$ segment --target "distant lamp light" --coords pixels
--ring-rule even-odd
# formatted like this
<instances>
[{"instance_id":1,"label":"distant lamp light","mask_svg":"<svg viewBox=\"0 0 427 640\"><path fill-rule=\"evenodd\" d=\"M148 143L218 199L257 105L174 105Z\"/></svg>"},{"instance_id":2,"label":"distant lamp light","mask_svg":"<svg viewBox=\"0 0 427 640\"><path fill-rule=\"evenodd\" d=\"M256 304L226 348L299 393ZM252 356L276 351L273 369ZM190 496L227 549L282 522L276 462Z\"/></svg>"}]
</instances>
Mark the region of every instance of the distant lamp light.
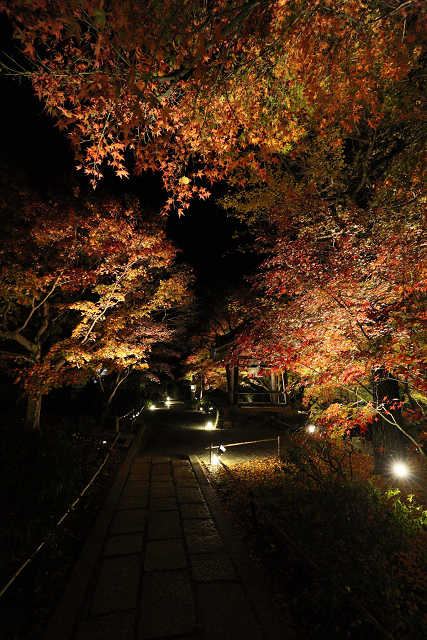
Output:
<instances>
[{"instance_id":1,"label":"distant lamp light","mask_svg":"<svg viewBox=\"0 0 427 640\"><path fill-rule=\"evenodd\" d=\"M315 432L316 428L317 427L313 424L309 424L311 425L308 425L306 430L307 430L308 433L313 434Z\"/></svg>"},{"instance_id":2,"label":"distant lamp light","mask_svg":"<svg viewBox=\"0 0 427 640\"><path fill-rule=\"evenodd\" d=\"M155 405L153 404L150 405L150 410L155 410Z\"/></svg>"},{"instance_id":3,"label":"distant lamp light","mask_svg":"<svg viewBox=\"0 0 427 640\"><path fill-rule=\"evenodd\" d=\"M393 474L397 477L403 478L408 476L409 474L409 469L407 465L405 463L401 462L394 462L392 466L392 470Z\"/></svg>"},{"instance_id":4,"label":"distant lamp light","mask_svg":"<svg viewBox=\"0 0 427 640\"><path fill-rule=\"evenodd\" d=\"M169 406L171 405L171 402L169 398L166 400L166 405Z\"/></svg>"},{"instance_id":5,"label":"distant lamp light","mask_svg":"<svg viewBox=\"0 0 427 640\"><path fill-rule=\"evenodd\" d=\"M196 390L196 386L195 384L191 384L190 387L191 391L195 391Z\"/></svg>"},{"instance_id":6,"label":"distant lamp light","mask_svg":"<svg viewBox=\"0 0 427 640\"><path fill-rule=\"evenodd\" d=\"M168 395L167 398L166 398L168 402L170 401L170 397Z\"/></svg>"},{"instance_id":7,"label":"distant lamp light","mask_svg":"<svg viewBox=\"0 0 427 640\"><path fill-rule=\"evenodd\" d=\"M214 425L212 421L209 421L206 423L205 430L212 430L214 429Z\"/></svg>"}]
</instances>

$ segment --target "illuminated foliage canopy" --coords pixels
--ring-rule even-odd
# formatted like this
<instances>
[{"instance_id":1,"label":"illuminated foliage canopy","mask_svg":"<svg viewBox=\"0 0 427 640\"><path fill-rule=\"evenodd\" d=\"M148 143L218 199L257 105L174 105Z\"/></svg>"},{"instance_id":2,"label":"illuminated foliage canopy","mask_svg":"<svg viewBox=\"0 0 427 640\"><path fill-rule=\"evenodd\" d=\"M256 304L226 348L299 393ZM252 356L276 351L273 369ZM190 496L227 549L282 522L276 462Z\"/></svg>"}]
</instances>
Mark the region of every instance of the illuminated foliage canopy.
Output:
<instances>
[{"instance_id":1,"label":"illuminated foliage canopy","mask_svg":"<svg viewBox=\"0 0 427 640\"><path fill-rule=\"evenodd\" d=\"M30 77L36 92L70 138L80 166L96 181L101 175L103 162L111 165L120 177L128 175L124 152L133 150L136 173L149 169L159 170L171 195L166 204L168 210L175 203L181 213L192 196L207 197L206 180L233 179L236 184L245 184L248 169L265 178L265 162L278 162L290 156L313 135L328 136L330 145L339 147L344 137L365 138L368 145L384 121L391 118L396 126L404 127L406 118L425 120L425 104L409 98L405 110L394 108L407 84L422 68L426 37L426 7L423 0L376 0L370 3L359 0L250 0L243 4L234 0L152 0L33 0L3 0L0 4L14 22L15 34L29 60L28 71L16 70Z\"/></svg>"},{"instance_id":2,"label":"illuminated foliage canopy","mask_svg":"<svg viewBox=\"0 0 427 640\"><path fill-rule=\"evenodd\" d=\"M192 278L186 267L173 267L176 252L160 228L144 218L135 203L130 202L124 207L109 196L94 200L79 198L46 203L31 194L9 189L3 191L0 208L4 233L1 251L0 337L3 348L1 355L3 364L14 371L29 399L28 426L38 427L41 396L54 387L101 377L101 373L116 372L118 382L133 369L148 369L151 349L160 343L169 343L179 327L179 308L191 304L191 294L188 288Z\"/></svg>"}]
</instances>

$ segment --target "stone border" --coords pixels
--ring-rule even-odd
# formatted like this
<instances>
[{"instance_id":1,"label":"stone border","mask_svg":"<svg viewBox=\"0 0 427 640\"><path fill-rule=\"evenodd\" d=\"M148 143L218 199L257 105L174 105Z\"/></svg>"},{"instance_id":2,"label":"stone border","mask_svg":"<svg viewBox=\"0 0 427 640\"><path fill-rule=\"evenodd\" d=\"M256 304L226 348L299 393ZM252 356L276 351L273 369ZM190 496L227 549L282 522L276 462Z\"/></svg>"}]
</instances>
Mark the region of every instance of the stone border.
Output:
<instances>
[{"instance_id":1,"label":"stone border","mask_svg":"<svg viewBox=\"0 0 427 640\"><path fill-rule=\"evenodd\" d=\"M208 479L205 474L197 456L191 455L189 458L206 502L216 523L217 529L226 550L237 572L255 616L259 623L266 640L295 640L295 636L279 612L270 595L260 575L254 566L253 562L225 512Z\"/></svg>"},{"instance_id":2,"label":"stone border","mask_svg":"<svg viewBox=\"0 0 427 640\"><path fill-rule=\"evenodd\" d=\"M131 446L99 515L78 559L46 630L42 640L69 640L72 635L77 617L93 572L99 557L103 542L106 536L117 504L144 431L146 425L142 425L134 438Z\"/></svg>"}]
</instances>

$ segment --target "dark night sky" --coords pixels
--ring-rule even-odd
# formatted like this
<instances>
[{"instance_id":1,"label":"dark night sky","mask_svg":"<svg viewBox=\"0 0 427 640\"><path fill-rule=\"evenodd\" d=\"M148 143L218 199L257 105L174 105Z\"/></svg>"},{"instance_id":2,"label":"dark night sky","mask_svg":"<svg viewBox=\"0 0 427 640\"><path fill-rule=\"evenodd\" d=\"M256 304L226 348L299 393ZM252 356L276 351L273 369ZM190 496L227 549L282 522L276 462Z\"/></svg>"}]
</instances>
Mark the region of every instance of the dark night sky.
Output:
<instances>
[{"instance_id":1,"label":"dark night sky","mask_svg":"<svg viewBox=\"0 0 427 640\"><path fill-rule=\"evenodd\" d=\"M44 113L42 103L35 97L28 81L19 82L0 74L0 161L22 172L31 186L43 192L51 186L62 182L67 174L82 177L75 169L74 158L65 135L55 127L53 119ZM235 285L242 281L242 276L251 272L255 265L254 257L247 253L242 254L237 251L238 242L231 237L241 226L215 203L215 198L211 197L208 201L194 201L183 217L179 218L176 212L171 213L167 222L167 231L174 244L183 251L182 258L193 267L197 281L196 291L203 294L207 290L217 291L229 285ZM160 177L151 173L146 175L125 180L119 180L110 173L109 177L101 181L100 188L105 188L121 195L128 190L138 195L142 203L154 208L160 208L166 197L166 193L162 188ZM4 16L0 16L0 39L3 50L13 54L14 48L10 41L11 30ZM225 193L226 185L218 185L214 190L217 197Z\"/></svg>"}]
</instances>

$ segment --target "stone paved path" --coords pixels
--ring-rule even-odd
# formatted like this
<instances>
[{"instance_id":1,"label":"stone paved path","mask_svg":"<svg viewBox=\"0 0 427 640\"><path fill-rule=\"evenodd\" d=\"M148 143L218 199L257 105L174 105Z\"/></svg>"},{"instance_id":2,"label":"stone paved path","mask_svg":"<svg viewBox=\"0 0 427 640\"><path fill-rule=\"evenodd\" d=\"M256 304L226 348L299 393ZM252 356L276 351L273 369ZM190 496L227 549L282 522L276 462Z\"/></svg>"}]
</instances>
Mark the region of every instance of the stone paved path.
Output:
<instances>
[{"instance_id":1,"label":"stone paved path","mask_svg":"<svg viewBox=\"0 0 427 640\"><path fill-rule=\"evenodd\" d=\"M292 636L269 596L248 555L223 511L196 457L155 457L135 454L138 445L136 441L124 464L111 493L60 602L44 640L162 640L175 638L185 640L286 640Z\"/></svg>"}]
</instances>

